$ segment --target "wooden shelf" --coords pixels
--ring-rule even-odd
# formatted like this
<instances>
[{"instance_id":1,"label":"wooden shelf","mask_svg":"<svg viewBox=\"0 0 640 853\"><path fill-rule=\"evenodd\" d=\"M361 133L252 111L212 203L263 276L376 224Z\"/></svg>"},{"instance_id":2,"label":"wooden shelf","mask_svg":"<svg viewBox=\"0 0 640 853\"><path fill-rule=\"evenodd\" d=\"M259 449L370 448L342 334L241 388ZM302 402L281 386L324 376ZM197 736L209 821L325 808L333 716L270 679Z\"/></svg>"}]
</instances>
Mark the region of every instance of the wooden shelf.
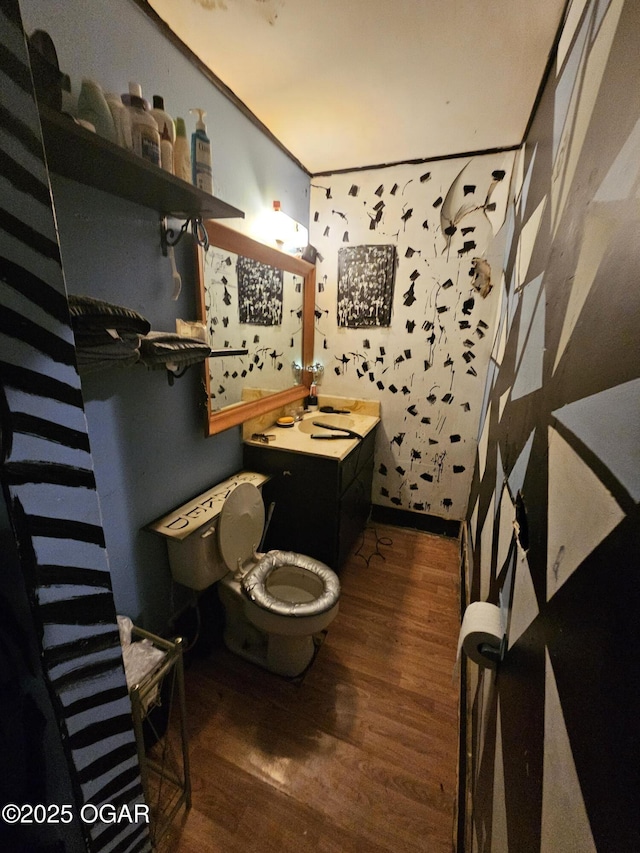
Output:
<instances>
[{"instance_id":1,"label":"wooden shelf","mask_svg":"<svg viewBox=\"0 0 640 853\"><path fill-rule=\"evenodd\" d=\"M40 115L48 165L54 173L157 211L162 216L170 215L183 219L198 217L215 219L226 218L244 218L244 212L174 176L130 152L74 123L70 117L40 105Z\"/></svg>"}]
</instances>

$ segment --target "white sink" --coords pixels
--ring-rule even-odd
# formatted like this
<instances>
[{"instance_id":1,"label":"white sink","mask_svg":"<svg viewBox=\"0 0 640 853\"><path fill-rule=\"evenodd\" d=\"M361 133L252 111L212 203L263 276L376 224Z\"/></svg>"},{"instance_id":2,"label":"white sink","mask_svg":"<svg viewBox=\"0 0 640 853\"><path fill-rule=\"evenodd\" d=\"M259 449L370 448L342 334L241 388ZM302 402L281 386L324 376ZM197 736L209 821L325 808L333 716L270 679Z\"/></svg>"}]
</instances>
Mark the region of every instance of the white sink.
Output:
<instances>
[{"instance_id":1,"label":"white sink","mask_svg":"<svg viewBox=\"0 0 640 853\"><path fill-rule=\"evenodd\" d=\"M323 433L323 425L328 425L334 427L338 427L349 430L353 430L357 421L347 415L335 414L318 414L306 418L297 424L298 431L307 434ZM324 430L327 434L333 434L335 430L328 430Z\"/></svg>"}]
</instances>

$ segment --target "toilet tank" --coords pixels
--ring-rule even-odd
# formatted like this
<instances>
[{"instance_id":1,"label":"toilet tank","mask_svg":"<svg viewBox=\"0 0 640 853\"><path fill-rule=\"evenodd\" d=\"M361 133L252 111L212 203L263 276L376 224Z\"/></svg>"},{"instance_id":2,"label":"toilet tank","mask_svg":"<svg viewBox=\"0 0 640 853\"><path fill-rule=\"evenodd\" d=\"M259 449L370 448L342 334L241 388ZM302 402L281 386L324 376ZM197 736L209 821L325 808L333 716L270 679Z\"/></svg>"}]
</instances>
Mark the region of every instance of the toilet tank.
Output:
<instances>
[{"instance_id":1,"label":"toilet tank","mask_svg":"<svg viewBox=\"0 0 640 853\"><path fill-rule=\"evenodd\" d=\"M229 571L220 555L218 546L217 523L225 500L240 483L249 482L260 488L269 478L259 473L243 471L211 488L148 525L144 529L162 536L167 542L169 563L173 580L193 590L202 591L222 578Z\"/></svg>"}]
</instances>

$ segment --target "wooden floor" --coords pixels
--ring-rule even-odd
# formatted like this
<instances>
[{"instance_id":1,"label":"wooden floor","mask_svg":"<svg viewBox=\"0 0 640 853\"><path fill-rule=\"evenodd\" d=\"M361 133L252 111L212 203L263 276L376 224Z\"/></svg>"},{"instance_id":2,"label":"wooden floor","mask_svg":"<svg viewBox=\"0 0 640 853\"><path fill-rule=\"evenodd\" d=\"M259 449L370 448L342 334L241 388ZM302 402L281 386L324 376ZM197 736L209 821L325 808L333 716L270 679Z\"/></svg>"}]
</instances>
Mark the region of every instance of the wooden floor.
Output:
<instances>
[{"instance_id":1,"label":"wooden floor","mask_svg":"<svg viewBox=\"0 0 640 853\"><path fill-rule=\"evenodd\" d=\"M296 684L257 668L221 648L190 663L185 674L194 805L188 813L177 818L158 846L163 853L306 853L403 853L448 853L452 851L457 778L458 696L453 677L459 621L458 541L406 529L380 526L366 530L363 544L341 570L341 608L302 683Z\"/></svg>"}]
</instances>

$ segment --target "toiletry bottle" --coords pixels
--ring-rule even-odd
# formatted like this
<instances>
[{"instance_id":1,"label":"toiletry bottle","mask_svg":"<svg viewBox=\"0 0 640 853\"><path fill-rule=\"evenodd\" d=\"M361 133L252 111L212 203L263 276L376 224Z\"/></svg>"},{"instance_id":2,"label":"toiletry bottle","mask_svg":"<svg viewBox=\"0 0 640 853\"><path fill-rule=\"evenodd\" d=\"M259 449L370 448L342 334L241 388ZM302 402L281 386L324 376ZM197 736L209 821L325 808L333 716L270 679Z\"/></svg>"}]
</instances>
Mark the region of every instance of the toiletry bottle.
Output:
<instances>
[{"instance_id":1,"label":"toiletry bottle","mask_svg":"<svg viewBox=\"0 0 640 853\"><path fill-rule=\"evenodd\" d=\"M310 412L316 412L318 409L318 405L317 388L315 383L312 383L310 387L309 395L307 399L307 407Z\"/></svg>"},{"instance_id":2,"label":"toiletry bottle","mask_svg":"<svg viewBox=\"0 0 640 853\"><path fill-rule=\"evenodd\" d=\"M93 124L98 135L116 143L116 135L113 118L110 109L99 84L87 78L83 77L78 102L78 117Z\"/></svg>"},{"instance_id":3,"label":"toiletry bottle","mask_svg":"<svg viewBox=\"0 0 640 853\"><path fill-rule=\"evenodd\" d=\"M128 109L124 104L120 96L113 93L106 93L105 97L113 119L117 144L126 149L132 150L133 146L131 131L131 121Z\"/></svg>"},{"instance_id":4,"label":"toiletry bottle","mask_svg":"<svg viewBox=\"0 0 640 853\"><path fill-rule=\"evenodd\" d=\"M181 117L176 117L176 138L174 148L174 175L179 178L191 184L192 175L191 166L191 160L184 119Z\"/></svg>"},{"instance_id":5,"label":"toiletry bottle","mask_svg":"<svg viewBox=\"0 0 640 853\"><path fill-rule=\"evenodd\" d=\"M160 137L156 121L144 108L144 102L142 98L136 95L131 95L131 104L128 108L131 120L133 148L135 154L160 167Z\"/></svg>"},{"instance_id":6,"label":"toiletry bottle","mask_svg":"<svg viewBox=\"0 0 640 853\"><path fill-rule=\"evenodd\" d=\"M142 97L142 88L140 84L134 81L130 81L128 85L129 92L121 94L121 98L123 102L127 107L131 106L131 98L134 96L142 98L144 109L150 112L151 106L147 100Z\"/></svg>"},{"instance_id":7,"label":"toiletry bottle","mask_svg":"<svg viewBox=\"0 0 640 853\"><path fill-rule=\"evenodd\" d=\"M174 148L170 138L167 126L165 125L160 136L160 147L161 167L168 172L173 175L174 171Z\"/></svg>"},{"instance_id":8,"label":"toiletry bottle","mask_svg":"<svg viewBox=\"0 0 640 853\"><path fill-rule=\"evenodd\" d=\"M173 166L174 154L173 150L176 135L174 122L170 115L164 110L164 101L161 95L153 95L153 108L149 111L158 124L158 128L161 140L161 167L173 174Z\"/></svg>"},{"instance_id":9,"label":"toiletry bottle","mask_svg":"<svg viewBox=\"0 0 640 853\"><path fill-rule=\"evenodd\" d=\"M206 127L204 123L206 112L198 108L194 108L189 111L198 115L195 131L192 135L192 147L191 151L192 169L192 183L203 191L213 194L213 187L211 157L211 144L206 132Z\"/></svg>"}]
</instances>

